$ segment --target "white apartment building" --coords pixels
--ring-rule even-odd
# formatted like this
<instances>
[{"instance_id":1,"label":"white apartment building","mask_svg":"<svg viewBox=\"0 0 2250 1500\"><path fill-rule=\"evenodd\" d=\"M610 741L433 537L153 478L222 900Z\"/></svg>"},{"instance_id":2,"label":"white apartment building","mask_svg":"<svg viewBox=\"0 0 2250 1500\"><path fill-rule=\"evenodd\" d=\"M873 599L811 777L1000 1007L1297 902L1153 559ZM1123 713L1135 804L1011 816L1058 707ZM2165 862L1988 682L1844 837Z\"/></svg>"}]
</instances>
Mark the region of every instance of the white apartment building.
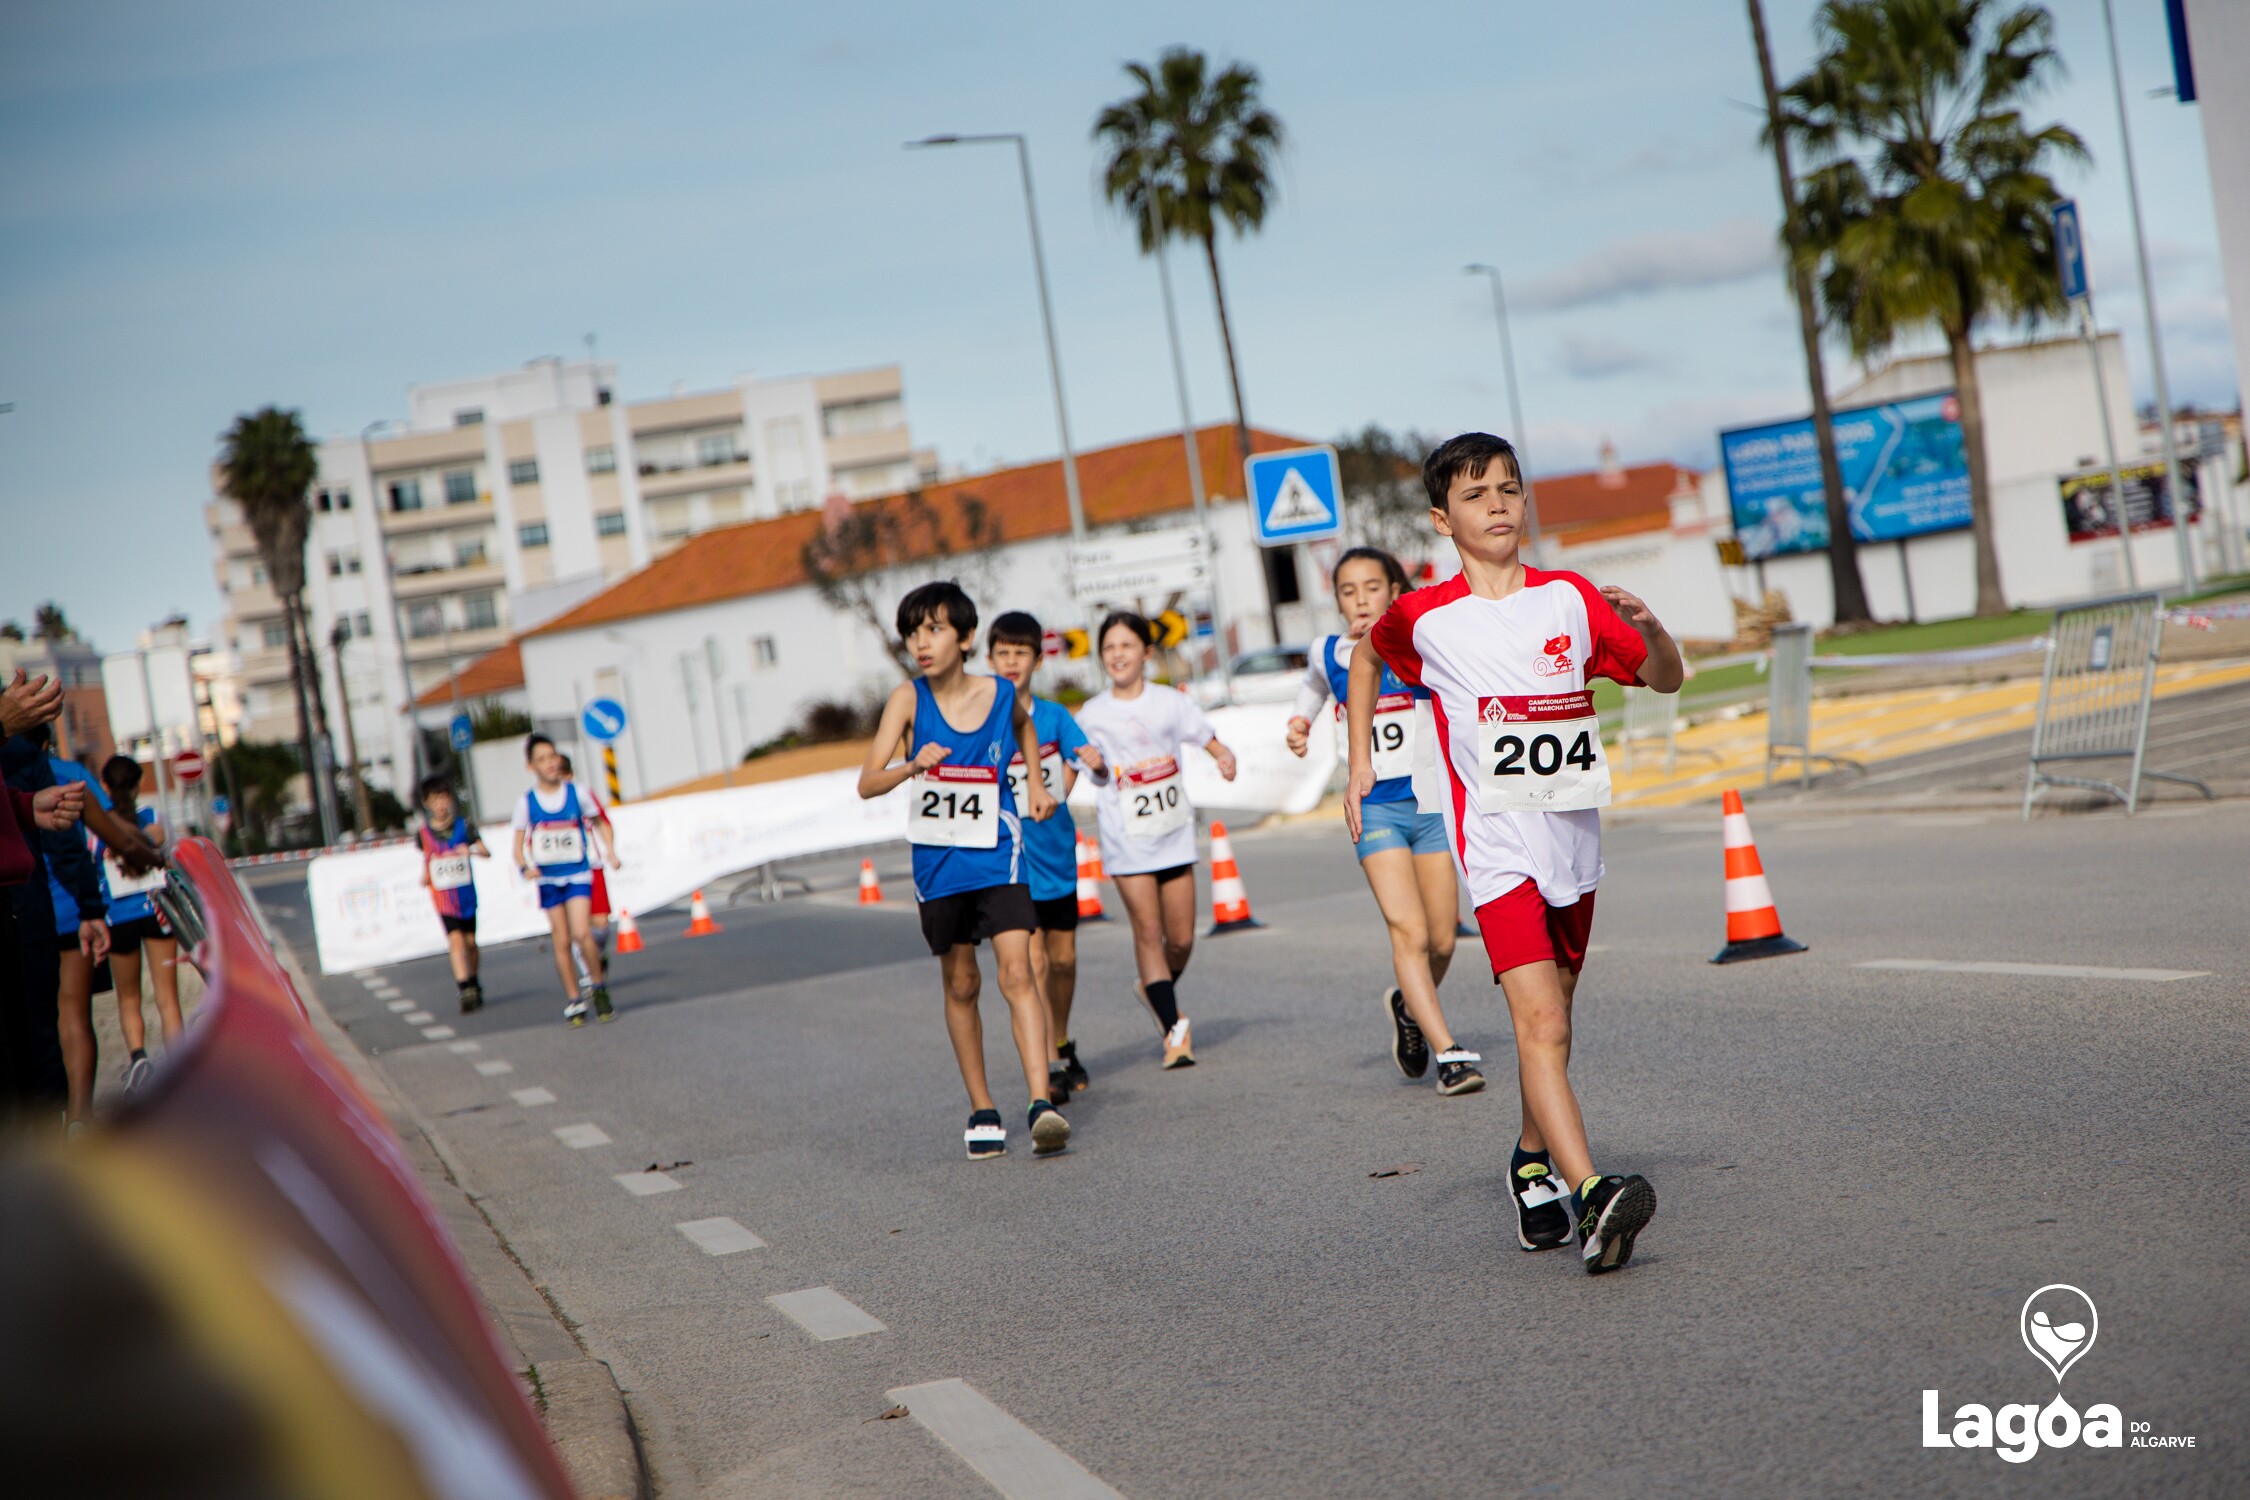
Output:
<instances>
[{"instance_id":1,"label":"white apartment building","mask_svg":"<svg viewBox=\"0 0 2250 1500\"><path fill-rule=\"evenodd\" d=\"M934 456L911 448L899 367L780 379L742 378L725 389L632 402L618 400L615 364L545 358L499 376L410 387L407 418L321 442L306 559L308 613L338 761L346 754L341 716L348 712L366 774L403 794L414 768L407 703L458 669L711 528L817 508L832 493L856 500L906 489L935 467ZM284 623L248 529L232 502L217 493L206 510L226 613L217 634L235 650L245 738L287 741L296 733Z\"/></svg>"}]
</instances>

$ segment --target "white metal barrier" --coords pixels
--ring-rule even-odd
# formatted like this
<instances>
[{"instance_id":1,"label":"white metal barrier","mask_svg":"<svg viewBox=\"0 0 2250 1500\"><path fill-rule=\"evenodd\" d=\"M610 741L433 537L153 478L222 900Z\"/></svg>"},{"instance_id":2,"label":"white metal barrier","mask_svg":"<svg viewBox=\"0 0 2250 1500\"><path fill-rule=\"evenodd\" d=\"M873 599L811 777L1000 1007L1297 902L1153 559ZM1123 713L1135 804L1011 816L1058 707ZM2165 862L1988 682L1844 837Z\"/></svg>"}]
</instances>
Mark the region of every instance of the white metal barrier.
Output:
<instances>
[{"instance_id":1,"label":"white metal barrier","mask_svg":"<svg viewBox=\"0 0 2250 1500\"><path fill-rule=\"evenodd\" d=\"M2068 786L2104 792L2125 803L2129 815L2136 811L2142 779L2155 778L2197 787L2207 799L2214 795L2206 783L2189 776L2147 769L2144 763L2149 715L2164 620L2161 596L2149 591L2057 609L2047 640L2045 664L2027 772L2023 817L2028 820L2041 787ZM2131 762L2125 785L2090 777L2055 774L2046 766L2127 758Z\"/></svg>"},{"instance_id":2,"label":"white metal barrier","mask_svg":"<svg viewBox=\"0 0 2250 1500\"><path fill-rule=\"evenodd\" d=\"M1620 731L1620 746L1628 775L1634 770L1638 746L1652 742L1662 744L1665 776L1675 775L1677 753L1678 695L1659 693L1646 687L1629 686L1624 689L1624 707Z\"/></svg>"}]
</instances>

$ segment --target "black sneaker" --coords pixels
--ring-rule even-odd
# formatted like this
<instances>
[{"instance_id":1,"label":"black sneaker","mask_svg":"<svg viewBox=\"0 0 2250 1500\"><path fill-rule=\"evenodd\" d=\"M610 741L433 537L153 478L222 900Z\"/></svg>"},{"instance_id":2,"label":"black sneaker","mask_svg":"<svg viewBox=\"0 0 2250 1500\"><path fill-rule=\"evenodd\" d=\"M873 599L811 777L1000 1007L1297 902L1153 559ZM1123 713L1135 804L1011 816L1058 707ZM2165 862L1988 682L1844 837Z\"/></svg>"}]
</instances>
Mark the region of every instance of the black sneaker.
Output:
<instances>
[{"instance_id":1,"label":"black sneaker","mask_svg":"<svg viewBox=\"0 0 2250 1500\"><path fill-rule=\"evenodd\" d=\"M1589 1274L1599 1274L1621 1268L1629 1261L1637 1234L1647 1226L1657 1207L1654 1189L1641 1175L1610 1175L1600 1177L1587 1192L1575 1199L1583 1262Z\"/></svg>"},{"instance_id":2,"label":"black sneaker","mask_svg":"<svg viewBox=\"0 0 2250 1500\"><path fill-rule=\"evenodd\" d=\"M1392 1054L1395 1062L1404 1076L1410 1079L1418 1079L1426 1073L1430 1060L1430 1050L1424 1033L1409 1015L1400 989L1393 987L1384 992L1383 1005L1393 1029Z\"/></svg>"},{"instance_id":3,"label":"black sneaker","mask_svg":"<svg viewBox=\"0 0 2250 1500\"><path fill-rule=\"evenodd\" d=\"M1078 1057L1075 1041L1067 1041L1058 1046L1058 1053L1067 1071L1068 1082L1072 1091L1085 1091L1090 1085L1090 1076Z\"/></svg>"},{"instance_id":4,"label":"black sneaker","mask_svg":"<svg viewBox=\"0 0 2250 1500\"><path fill-rule=\"evenodd\" d=\"M1528 1162L1514 1173L1511 1187L1516 1206L1519 1246L1528 1253L1566 1245L1571 1237L1570 1192L1543 1161Z\"/></svg>"},{"instance_id":5,"label":"black sneaker","mask_svg":"<svg viewBox=\"0 0 2250 1500\"><path fill-rule=\"evenodd\" d=\"M1476 1064L1481 1062L1481 1055L1464 1048L1456 1047L1437 1056L1438 1072L1437 1091L1442 1095L1451 1096L1482 1091L1487 1081Z\"/></svg>"},{"instance_id":6,"label":"black sneaker","mask_svg":"<svg viewBox=\"0 0 2250 1500\"><path fill-rule=\"evenodd\" d=\"M1067 1064L1059 1061L1049 1064L1047 1088L1049 1104L1059 1107L1067 1102L1071 1091Z\"/></svg>"},{"instance_id":7,"label":"black sneaker","mask_svg":"<svg viewBox=\"0 0 2250 1500\"><path fill-rule=\"evenodd\" d=\"M606 984L597 984L592 991L592 1000L597 1019L602 1022L608 1022L614 1019L614 1010Z\"/></svg>"},{"instance_id":8,"label":"black sneaker","mask_svg":"<svg viewBox=\"0 0 2250 1500\"><path fill-rule=\"evenodd\" d=\"M1006 1133L999 1111L995 1109L982 1109L972 1113L964 1136L968 1158L972 1160L992 1159L1005 1155L1007 1150Z\"/></svg>"},{"instance_id":9,"label":"black sneaker","mask_svg":"<svg viewBox=\"0 0 2250 1500\"><path fill-rule=\"evenodd\" d=\"M1047 1155L1062 1151L1067 1145L1071 1132L1071 1125L1059 1110L1046 1100L1036 1100L1030 1106L1027 1121L1034 1144L1034 1155Z\"/></svg>"},{"instance_id":10,"label":"black sneaker","mask_svg":"<svg viewBox=\"0 0 2250 1500\"><path fill-rule=\"evenodd\" d=\"M462 1014L469 1014L481 1009L483 1002L481 987L474 980L462 985L459 992L459 1009Z\"/></svg>"}]
</instances>

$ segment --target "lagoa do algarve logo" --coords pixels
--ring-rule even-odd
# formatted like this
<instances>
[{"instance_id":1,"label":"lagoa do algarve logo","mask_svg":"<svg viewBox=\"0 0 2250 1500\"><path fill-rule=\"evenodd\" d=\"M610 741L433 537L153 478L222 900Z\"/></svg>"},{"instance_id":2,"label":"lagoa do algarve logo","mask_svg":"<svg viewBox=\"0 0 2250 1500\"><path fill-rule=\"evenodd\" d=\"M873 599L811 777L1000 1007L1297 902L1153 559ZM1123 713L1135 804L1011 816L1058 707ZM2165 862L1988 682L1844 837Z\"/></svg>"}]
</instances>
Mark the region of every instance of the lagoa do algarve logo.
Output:
<instances>
[{"instance_id":1,"label":"lagoa do algarve logo","mask_svg":"<svg viewBox=\"0 0 2250 1500\"><path fill-rule=\"evenodd\" d=\"M2018 1318L2024 1347L2056 1378L2057 1395L2043 1407L2030 1403L2005 1404L1996 1409L1974 1402L1956 1407L1950 1427L1940 1426L1940 1392L1931 1388L1922 1392L1922 1444L1930 1448L1993 1448L2004 1461L2021 1464L2035 1457L2042 1447L2063 1448L2081 1443L2090 1448L2123 1448L2129 1439L2134 1448L2194 1448L2193 1436L2151 1436L2148 1422L2126 1422L2116 1405L2096 1402L2082 1413L2061 1395L2062 1378L2092 1349L2099 1331L2099 1314L2090 1296L2075 1286L2057 1283L2038 1288L2026 1299Z\"/></svg>"}]
</instances>

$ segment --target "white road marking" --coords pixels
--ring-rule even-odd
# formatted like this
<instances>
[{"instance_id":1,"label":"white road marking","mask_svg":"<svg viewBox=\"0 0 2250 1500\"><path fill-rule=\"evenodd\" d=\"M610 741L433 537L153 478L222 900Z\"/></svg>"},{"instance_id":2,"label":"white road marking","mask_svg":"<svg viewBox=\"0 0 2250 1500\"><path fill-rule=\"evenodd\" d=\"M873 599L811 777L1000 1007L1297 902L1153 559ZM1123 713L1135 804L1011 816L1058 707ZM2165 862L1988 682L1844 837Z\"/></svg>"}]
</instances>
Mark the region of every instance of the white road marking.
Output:
<instances>
[{"instance_id":1,"label":"white road marking","mask_svg":"<svg viewBox=\"0 0 2250 1500\"><path fill-rule=\"evenodd\" d=\"M887 1326L844 1297L832 1287L823 1286L769 1296L764 1300L819 1341L829 1341L887 1331Z\"/></svg>"},{"instance_id":2,"label":"white road marking","mask_svg":"<svg viewBox=\"0 0 2250 1500\"><path fill-rule=\"evenodd\" d=\"M717 1217L680 1223L673 1226L707 1255L715 1257L766 1247L766 1242L730 1217Z\"/></svg>"},{"instance_id":3,"label":"white road marking","mask_svg":"<svg viewBox=\"0 0 2250 1500\"><path fill-rule=\"evenodd\" d=\"M612 1139L598 1125L591 1123L579 1123L553 1129L553 1133L557 1139L573 1149L585 1149L610 1144Z\"/></svg>"},{"instance_id":4,"label":"white road marking","mask_svg":"<svg viewBox=\"0 0 2250 1500\"><path fill-rule=\"evenodd\" d=\"M392 1013L402 1013L416 1008L417 1003L407 999L399 999L388 1002L387 1007Z\"/></svg>"},{"instance_id":5,"label":"white road marking","mask_svg":"<svg viewBox=\"0 0 2250 1500\"><path fill-rule=\"evenodd\" d=\"M482 1050L480 1042L472 1039L452 1042L447 1045L447 1051L457 1055L466 1055L475 1053Z\"/></svg>"},{"instance_id":6,"label":"white road marking","mask_svg":"<svg viewBox=\"0 0 2250 1500\"><path fill-rule=\"evenodd\" d=\"M1894 970L1994 974L2036 977L2111 979L2145 982L2169 982L2209 976L2209 971L2186 971L2169 969L2035 964L2006 962L1897 959L1863 962L1854 967Z\"/></svg>"},{"instance_id":7,"label":"white road marking","mask_svg":"<svg viewBox=\"0 0 2250 1500\"><path fill-rule=\"evenodd\" d=\"M1117 1491L1095 1477L1079 1463L959 1378L891 1389L886 1396L895 1404L906 1406L915 1419L988 1482L1006 1500L1122 1500Z\"/></svg>"},{"instance_id":8,"label":"white road marking","mask_svg":"<svg viewBox=\"0 0 2250 1500\"><path fill-rule=\"evenodd\" d=\"M504 1060L493 1059L474 1063L475 1070L481 1075L488 1077L504 1075L513 1072L513 1064ZM460 1044L456 1043L453 1047L458 1048Z\"/></svg>"},{"instance_id":9,"label":"white road marking","mask_svg":"<svg viewBox=\"0 0 2250 1500\"><path fill-rule=\"evenodd\" d=\"M637 1197L652 1196L681 1190L683 1185L662 1171L643 1171L632 1173L615 1174L614 1179L630 1194Z\"/></svg>"},{"instance_id":10,"label":"white road marking","mask_svg":"<svg viewBox=\"0 0 2250 1500\"><path fill-rule=\"evenodd\" d=\"M433 1014L426 1010L412 1010L404 1014L402 1018L407 1024L418 1026L429 1024L434 1020Z\"/></svg>"},{"instance_id":11,"label":"white road marking","mask_svg":"<svg viewBox=\"0 0 2250 1500\"><path fill-rule=\"evenodd\" d=\"M556 1096L548 1089L536 1086L511 1091L511 1097L520 1107L531 1107L556 1103Z\"/></svg>"},{"instance_id":12,"label":"white road marking","mask_svg":"<svg viewBox=\"0 0 2250 1500\"><path fill-rule=\"evenodd\" d=\"M448 1041L456 1036L456 1030L451 1026L442 1024L429 1026L422 1028L422 1034L428 1041Z\"/></svg>"}]
</instances>

